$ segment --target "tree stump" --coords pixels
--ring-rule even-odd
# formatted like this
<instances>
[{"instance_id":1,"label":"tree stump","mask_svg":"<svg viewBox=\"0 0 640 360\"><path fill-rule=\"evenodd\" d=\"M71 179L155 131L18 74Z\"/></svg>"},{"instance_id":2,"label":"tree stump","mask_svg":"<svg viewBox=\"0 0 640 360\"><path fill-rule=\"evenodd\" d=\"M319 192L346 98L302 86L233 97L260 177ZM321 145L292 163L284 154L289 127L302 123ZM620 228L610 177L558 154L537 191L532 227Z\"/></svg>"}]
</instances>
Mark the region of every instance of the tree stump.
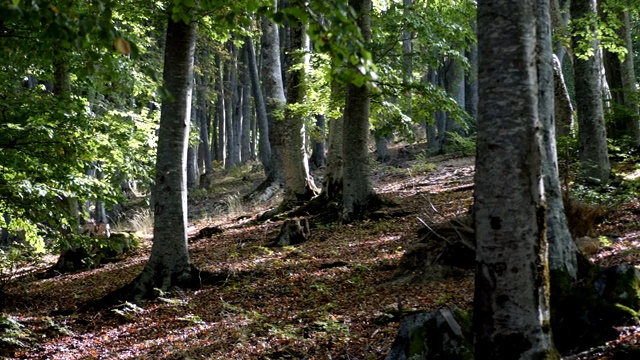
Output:
<instances>
[{"instance_id":1,"label":"tree stump","mask_svg":"<svg viewBox=\"0 0 640 360\"><path fill-rule=\"evenodd\" d=\"M302 219L296 219L286 220L283 224L281 228L280 233L274 242L273 246L285 246L298 244L308 240L310 235L309 224L308 219L304 218Z\"/></svg>"}]
</instances>

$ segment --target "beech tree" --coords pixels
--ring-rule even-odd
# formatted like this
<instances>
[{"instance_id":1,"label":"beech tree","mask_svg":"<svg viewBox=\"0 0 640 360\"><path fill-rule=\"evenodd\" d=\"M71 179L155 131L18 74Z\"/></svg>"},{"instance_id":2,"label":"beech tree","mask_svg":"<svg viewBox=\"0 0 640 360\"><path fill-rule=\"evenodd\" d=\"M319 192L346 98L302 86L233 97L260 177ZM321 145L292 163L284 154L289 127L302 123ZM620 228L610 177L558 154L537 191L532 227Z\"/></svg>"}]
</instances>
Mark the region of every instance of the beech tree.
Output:
<instances>
[{"instance_id":1,"label":"beech tree","mask_svg":"<svg viewBox=\"0 0 640 360\"><path fill-rule=\"evenodd\" d=\"M596 13L596 0L571 1L570 8L572 21L575 28L572 40L574 55L575 93L576 98L578 125L578 136L580 147L579 155L580 165L579 178L584 181L595 182L607 182L611 168L608 155L606 130L604 120L603 97L601 73L602 65L597 32Z\"/></svg>"},{"instance_id":2,"label":"beech tree","mask_svg":"<svg viewBox=\"0 0 640 360\"><path fill-rule=\"evenodd\" d=\"M369 207L377 201L369 176L368 157L368 145L370 102L368 83L358 84L352 82L347 84L344 112L343 145L343 158L344 164L341 218L347 221L360 217L365 211ZM355 10L357 22L365 42L369 42L371 38L370 16L372 4L370 0L350 0L349 5Z\"/></svg>"},{"instance_id":3,"label":"beech tree","mask_svg":"<svg viewBox=\"0 0 640 360\"><path fill-rule=\"evenodd\" d=\"M547 208L545 196L543 126L538 105L540 87L551 85L538 82L537 69L540 59L537 51L538 35L535 21L539 17L537 5L546 1L483 0L478 2L479 93L477 158L476 162L474 208L476 235L476 285L474 301L475 359L515 359L558 358L552 344L549 320L549 285L546 230ZM550 59L543 61L545 68L551 66Z\"/></svg>"},{"instance_id":4,"label":"beech tree","mask_svg":"<svg viewBox=\"0 0 640 360\"><path fill-rule=\"evenodd\" d=\"M187 210L186 165L189 137L194 58L197 29L197 23L187 18L188 23L181 18L175 19L170 15L167 26L164 70L163 78L165 91L170 95L163 100L159 129L154 196L154 239L150 257L143 271L133 282L135 299L154 297L154 289L168 290L175 286L189 286L197 278L195 269L190 262L187 240Z\"/></svg>"}]
</instances>

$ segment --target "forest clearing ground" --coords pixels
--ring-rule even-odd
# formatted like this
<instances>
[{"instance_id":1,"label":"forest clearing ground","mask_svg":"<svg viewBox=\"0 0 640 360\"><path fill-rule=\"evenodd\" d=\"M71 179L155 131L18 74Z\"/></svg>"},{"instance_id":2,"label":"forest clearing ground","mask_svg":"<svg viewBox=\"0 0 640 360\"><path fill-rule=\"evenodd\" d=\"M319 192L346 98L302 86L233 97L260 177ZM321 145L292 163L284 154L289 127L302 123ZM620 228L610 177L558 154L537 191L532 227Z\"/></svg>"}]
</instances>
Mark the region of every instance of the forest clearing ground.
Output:
<instances>
[{"instance_id":1,"label":"forest clearing ground","mask_svg":"<svg viewBox=\"0 0 640 360\"><path fill-rule=\"evenodd\" d=\"M216 194L202 194L191 199L192 235L205 226L217 226L225 231L210 237L190 241L192 261L199 268L229 275L224 286L207 286L195 291L177 291L153 301L90 313L72 311L131 281L141 270L149 254L149 243L139 251L120 262L105 265L97 269L41 280L29 277L17 281L8 288L4 312L24 324L31 333L24 335L28 348L17 348L0 355L29 359L182 359L189 358L236 359L383 359L390 348L399 323L388 316L388 311L396 309L434 309L450 305L469 310L473 296L473 277L467 276L420 284L391 284L398 263L405 249L417 240L418 218L432 222L445 221L468 210L472 203L473 158L428 158L435 165L427 169L415 156L396 156L390 165L375 164L372 175L377 193L398 203L401 216L343 224L320 225L312 228L310 240L299 245L277 248L268 246L278 233L281 222L250 223L259 209L246 214L236 202L240 190L250 188L262 174L242 175L242 189L229 178ZM635 203L614 211L607 219L627 219L623 235L592 258L599 262L640 264L638 245L640 204ZM610 221L604 230L613 233L616 225ZM224 217L220 207L233 215Z\"/></svg>"}]
</instances>

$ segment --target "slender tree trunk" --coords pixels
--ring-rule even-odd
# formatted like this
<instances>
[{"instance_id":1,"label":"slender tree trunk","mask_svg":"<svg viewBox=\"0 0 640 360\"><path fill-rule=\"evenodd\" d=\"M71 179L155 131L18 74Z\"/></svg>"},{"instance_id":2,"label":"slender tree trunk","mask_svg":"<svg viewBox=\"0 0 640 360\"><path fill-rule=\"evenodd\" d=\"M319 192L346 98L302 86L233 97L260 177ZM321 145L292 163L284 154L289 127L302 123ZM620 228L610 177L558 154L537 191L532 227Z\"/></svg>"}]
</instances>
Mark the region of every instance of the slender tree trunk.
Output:
<instances>
[{"instance_id":1,"label":"slender tree trunk","mask_svg":"<svg viewBox=\"0 0 640 360\"><path fill-rule=\"evenodd\" d=\"M588 39L576 33L573 37L573 46L575 50L579 45L587 40L594 54L585 59L578 56L574 56L575 89L578 119L578 134L580 146L580 168L579 179L588 182L607 183L611 168L609 164L602 94L601 71L602 67L598 49L598 41ZM576 21L595 18L596 14L596 0L591 0L572 1L570 6L572 19ZM587 27L581 30L595 35L597 31L594 24L587 20Z\"/></svg>"},{"instance_id":2,"label":"slender tree trunk","mask_svg":"<svg viewBox=\"0 0 640 360\"><path fill-rule=\"evenodd\" d=\"M351 83L347 84L344 114L344 127L343 148L344 166L342 206L341 217L343 221L351 221L361 217L375 202L376 196L371 183L368 162L368 144L370 99L367 84L360 86ZM360 29L366 42L371 40L371 25L370 20L372 0L350 0L349 4L355 11Z\"/></svg>"},{"instance_id":3,"label":"slender tree trunk","mask_svg":"<svg viewBox=\"0 0 640 360\"><path fill-rule=\"evenodd\" d=\"M445 73L445 88L449 96L454 99L460 108L464 109L466 104L465 95L465 73L461 63L456 60L452 59L447 62ZM444 137L444 146L451 142L449 133L464 134L463 127L449 114L446 115L446 127Z\"/></svg>"},{"instance_id":4,"label":"slender tree trunk","mask_svg":"<svg viewBox=\"0 0 640 360\"><path fill-rule=\"evenodd\" d=\"M323 168L325 167L327 159L326 152L326 122L325 115L319 114L315 114L316 124L316 128L318 132L319 139L312 138L312 154L309 161L310 167L311 170Z\"/></svg>"},{"instance_id":5,"label":"slender tree trunk","mask_svg":"<svg viewBox=\"0 0 640 360\"><path fill-rule=\"evenodd\" d=\"M478 64L478 52L476 44L471 44L469 50L467 50L467 56L470 66L469 70L465 74L465 109L467 113L474 122L477 118L478 96L478 84L477 80ZM476 30L475 24L471 27Z\"/></svg>"},{"instance_id":6,"label":"slender tree trunk","mask_svg":"<svg viewBox=\"0 0 640 360\"><path fill-rule=\"evenodd\" d=\"M562 66L557 56L553 53L553 72L554 94L555 136L558 137L570 136L572 134L574 127L574 110L564 79L561 66Z\"/></svg>"},{"instance_id":7,"label":"slender tree trunk","mask_svg":"<svg viewBox=\"0 0 640 360\"><path fill-rule=\"evenodd\" d=\"M410 85L413 81L413 46L412 41L414 34L405 26L402 33L403 55L403 82ZM412 91L406 91L405 95L406 107L404 112L407 117L412 118ZM413 0L403 0L404 7L403 12L405 13L412 12Z\"/></svg>"},{"instance_id":8,"label":"slender tree trunk","mask_svg":"<svg viewBox=\"0 0 640 360\"><path fill-rule=\"evenodd\" d=\"M251 101L251 84L249 64L249 46L246 41L241 50L242 54L242 68L241 72L242 94L242 123L240 137L240 154L241 162L245 163L249 160L254 157L251 148L251 133L252 127L251 114L252 110Z\"/></svg>"},{"instance_id":9,"label":"slender tree trunk","mask_svg":"<svg viewBox=\"0 0 640 360\"><path fill-rule=\"evenodd\" d=\"M216 83L217 96L216 107L217 140L217 160L223 163L226 163L226 147L227 149L226 140L226 122L227 124L226 115L225 92L223 63L219 55L216 55L216 64L218 75Z\"/></svg>"},{"instance_id":10,"label":"slender tree trunk","mask_svg":"<svg viewBox=\"0 0 640 360\"><path fill-rule=\"evenodd\" d=\"M536 39L537 4L542 1L526 0L480 0L478 4L479 90L478 146L475 179L475 200L474 209L477 249L476 287L474 301L475 359L559 359L552 344L549 320L549 277L547 261L546 212L543 179L544 147L539 116ZM505 72L505 64L509 64L509 69Z\"/></svg>"},{"instance_id":11,"label":"slender tree trunk","mask_svg":"<svg viewBox=\"0 0 640 360\"><path fill-rule=\"evenodd\" d=\"M205 76L200 76L197 80L196 84L197 86L197 122L200 126L200 139L201 143L200 147L203 155L203 160L205 172L209 176L213 171L213 163L209 138L210 138L209 129L208 113L206 97L206 91L208 84L207 80Z\"/></svg>"},{"instance_id":12,"label":"slender tree trunk","mask_svg":"<svg viewBox=\"0 0 640 360\"><path fill-rule=\"evenodd\" d=\"M199 178L198 153L198 149L199 145L193 145L189 144L187 154L187 189L191 190L197 187ZM195 124L197 125L196 108L196 99L192 97L192 101L190 113L190 120L192 125Z\"/></svg>"},{"instance_id":13,"label":"slender tree trunk","mask_svg":"<svg viewBox=\"0 0 640 360\"><path fill-rule=\"evenodd\" d=\"M340 202L342 198L343 182L344 151L343 150L344 124L343 118L329 118L327 145L327 164L321 194L325 198L327 202ZM335 82L331 84L331 97L334 102L343 101L345 92L342 85Z\"/></svg>"},{"instance_id":14,"label":"slender tree trunk","mask_svg":"<svg viewBox=\"0 0 640 360\"><path fill-rule=\"evenodd\" d=\"M612 109L615 115L608 128L610 136L615 139L619 139L626 138L632 148L637 148L640 144L640 129L638 120L639 112L638 103L636 99L636 79L633 58L633 48L631 34L631 28L629 14L624 8L620 8L620 13L617 15L621 25L616 31L617 36L624 41L627 52L622 60L616 53L604 49L604 63L606 70L606 78L610 87L613 103L616 105Z\"/></svg>"},{"instance_id":15,"label":"slender tree trunk","mask_svg":"<svg viewBox=\"0 0 640 360\"><path fill-rule=\"evenodd\" d=\"M225 169L229 169L239 165L240 159L238 144L237 139L239 135L238 131L240 118L241 87L238 89L237 70L238 67L237 60L238 51L232 40L229 44L231 61L226 62L226 95L225 102L226 136L227 148L226 150L227 156L225 164Z\"/></svg>"},{"instance_id":16,"label":"slender tree trunk","mask_svg":"<svg viewBox=\"0 0 640 360\"><path fill-rule=\"evenodd\" d=\"M187 210L186 161L189 135L193 76L193 66L196 37L196 21L189 24L180 21L175 23L169 15L166 43L164 70L164 85L172 95L172 101L163 101L158 139L158 152L156 166L155 202L154 211L154 239L149 260L141 274L134 281L134 297L138 299L154 297L154 288L168 290L175 286L191 286L196 279L192 276L194 269L190 261L187 240Z\"/></svg>"},{"instance_id":17,"label":"slender tree trunk","mask_svg":"<svg viewBox=\"0 0 640 360\"><path fill-rule=\"evenodd\" d=\"M552 36L549 1L538 1L537 31L538 75L537 81L538 87L538 114L542 128L544 186L547 205L547 224L546 233L549 246L548 257L550 270L561 271L567 274L569 278L576 281L578 272L578 250L570 234L565 213L557 163L556 132L557 127L554 120L554 114L557 113L554 99L558 97L555 69L560 63L552 52L551 41Z\"/></svg>"},{"instance_id":18,"label":"slender tree trunk","mask_svg":"<svg viewBox=\"0 0 640 360\"><path fill-rule=\"evenodd\" d=\"M259 78L255 51L252 39L248 37L246 41L248 45L249 58L248 58L250 74L252 83L252 89L256 111L256 119L259 136L258 143L258 155L260 160L264 167L265 175L269 175L272 170L271 163L271 146L269 140L269 126L267 114L267 111Z\"/></svg>"}]
</instances>

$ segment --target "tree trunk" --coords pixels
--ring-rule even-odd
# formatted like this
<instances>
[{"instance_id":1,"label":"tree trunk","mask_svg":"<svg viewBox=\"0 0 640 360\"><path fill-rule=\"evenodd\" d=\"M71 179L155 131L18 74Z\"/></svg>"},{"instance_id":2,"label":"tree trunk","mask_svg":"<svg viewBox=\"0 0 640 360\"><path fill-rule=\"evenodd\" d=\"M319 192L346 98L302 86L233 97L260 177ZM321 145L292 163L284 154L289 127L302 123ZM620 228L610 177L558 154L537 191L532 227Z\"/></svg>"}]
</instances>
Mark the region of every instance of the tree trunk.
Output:
<instances>
[{"instance_id":1,"label":"tree trunk","mask_svg":"<svg viewBox=\"0 0 640 360\"><path fill-rule=\"evenodd\" d=\"M559 87L556 70L560 63L551 48L551 25L549 1L538 1L537 32L538 74L538 114L542 128L544 186L547 205L547 226L546 233L548 245L549 270L560 271L567 274L569 278L576 281L578 272L578 250L570 234L564 209L563 199L558 170L556 140L556 132L557 127L554 123L554 114L558 112L553 100L559 97L557 91ZM564 89L564 82L560 80L561 85Z\"/></svg>"},{"instance_id":2,"label":"tree trunk","mask_svg":"<svg viewBox=\"0 0 640 360\"><path fill-rule=\"evenodd\" d=\"M188 24L181 21L175 23L169 15L166 42L163 83L172 96L172 101L163 101L160 123L157 154L154 217L154 239L149 260L141 274L134 281L134 297L138 299L154 297L154 289L158 288L166 291L176 286L190 286L194 283L193 270L189 256L187 240L187 211L186 160L189 135L194 53L196 39L197 25L195 21Z\"/></svg>"},{"instance_id":3,"label":"tree trunk","mask_svg":"<svg viewBox=\"0 0 640 360\"><path fill-rule=\"evenodd\" d=\"M602 95L601 70L601 60L599 55L597 39L588 39L579 34L575 34L572 39L574 49L578 48L581 43L588 42L589 47L595 53L584 60L578 53L574 57L575 90L578 118L578 134L580 146L580 165L579 180L595 183L606 183L610 173L604 115ZM577 22L582 21L587 23L586 28L580 30L595 35L598 31L589 19L596 16L596 0L583 0L581 1L571 1L570 9L572 18Z\"/></svg>"},{"instance_id":4,"label":"tree trunk","mask_svg":"<svg viewBox=\"0 0 640 360\"><path fill-rule=\"evenodd\" d=\"M546 208L542 178L543 174L544 148L538 111L538 80L536 76L536 27L537 5L541 1L480 0L478 5L479 91L479 109L474 211L477 248L476 287L474 301L475 359L546 359L559 358L552 344L549 323L549 305L546 227Z\"/></svg>"},{"instance_id":5,"label":"tree trunk","mask_svg":"<svg viewBox=\"0 0 640 360\"><path fill-rule=\"evenodd\" d=\"M627 140L632 148L637 148L640 144L640 129L638 121L639 110L637 101L635 100L636 86L636 79L633 58L633 51L629 13L624 8L616 9L621 11L618 16L621 25L616 31L617 36L624 41L627 52L622 61L617 54L604 49L604 63L606 70L606 78L611 90L612 99L615 105L613 108L614 116L608 128L611 137L615 139L623 139Z\"/></svg>"},{"instance_id":6,"label":"tree trunk","mask_svg":"<svg viewBox=\"0 0 640 360\"><path fill-rule=\"evenodd\" d=\"M405 84L409 84L413 83L413 48L412 39L414 35L405 25L402 34L403 56L403 81ZM412 91L406 91L405 94L406 108L404 112L407 117L412 118ZM403 14L412 11L413 4L413 0L403 0L403 7L404 5Z\"/></svg>"},{"instance_id":7,"label":"tree trunk","mask_svg":"<svg viewBox=\"0 0 640 360\"><path fill-rule=\"evenodd\" d=\"M284 209L288 209L312 198L316 193L317 189L309 173L308 162L306 151L306 139L304 119L299 112L286 109L283 130L284 143L285 147L283 159L285 179L285 190L283 204ZM301 23L290 24L288 48L290 66L285 87L287 104L304 104L306 91L306 69L308 61L308 39Z\"/></svg>"},{"instance_id":8,"label":"tree trunk","mask_svg":"<svg viewBox=\"0 0 640 360\"><path fill-rule=\"evenodd\" d=\"M342 203L341 217L343 221L350 221L362 217L367 209L373 204L376 198L369 175L368 156L369 117L370 105L369 89L366 84L359 86L349 82L346 89L346 98L344 112L344 128L343 145L344 167ZM363 35L365 42L369 42L371 38L371 25L370 20L372 0L350 0L349 5L355 10L358 25Z\"/></svg>"},{"instance_id":9,"label":"tree trunk","mask_svg":"<svg viewBox=\"0 0 640 360\"><path fill-rule=\"evenodd\" d=\"M197 80L196 84L197 88L197 122L200 127L200 150L203 155L203 159L205 174L210 175L213 171L213 166L211 148L209 141L210 136L209 131L208 116L206 96L206 91L208 84L207 80L205 76L200 76Z\"/></svg>"},{"instance_id":10,"label":"tree trunk","mask_svg":"<svg viewBox=\"0 0 640 360\"><path fill-rule=\"evenodd\" d=\"M229 41L230 55L231 60L226 62L226 70L225 74L227 77L226 85L225 110L226 128L227 156L225 164L225 169L230 169L240 164L240 151L237 139L239 135L239 121L241 121L240 105L241 99L241 87L238 87L237 72L238 67L237 60L238 52L233 40Z\"/></svg>"},{"instance_id":11,"label":"tree trunk","mask_svg":"<svg viewBox=\"0 0 640 360\"><path fill-rule=\"evenodd\" d=\"M283 135L283 119L286 102L282 77L281 66L279 38L278 26L265 17L262 22L262 28L263 32L262 41L262 75L269 128L269 139L271 147L271 171L264 184L268 186L274 185L281 187L284 183L283 158L285 145Z\"/></svg>"},{"instance_id":12,"label":"tree trunk","mask_svg":"<svg viewBox=\"0 0 640 360\"><path fill-rule=\"evenodd\" d=\"M342 198L343 182L344 153L343 148L344 126L344 122L343 118L330 118L328 127L329 129L327 141L327 165L321 193L327 202L340 202ZM344 87L336 82L331 84L331 96L334 101L340 101L343 99Z\"/></svg>"},{"instance_id":13,"label":"tree trunk","mask_svg":"<svg viewBox=\"0 0 640 360\"><path fill-rule=\"evenodd\" d=\"M444 75L445 88L449 96L454 99L460 108L464 109L466 104L465 97L465 81L464 69L459 61L452 59L446 62L447 63ZM449 133L464 134L463 127L449 114L446 115L446 127L444 137L444 145L449 145L451 136Z\"/></svg>"},{"instance_id":14,"label":"tree trunk","mask_svg":"<svg viewBox=\"0 0 640 360\"><path fill-rule=\"evenodd\" d=\"M259 77L255 51L252 39L248 37L245 41L247 42L248 46L249 57L248 60L255 106L256 109L257 125L260 136L258 140L258 152L259 158L264 167L265 175L269 175L272 170L271 159L271 146L269 140L269 127L265 102Z\"/></svg>"},{"instance_id":15,"label":"tree trunk","mask_svg":"<svg viewBox=\"0 0 640 360\"><path fill-rule=\"evenodd\" d=\"M226 161L226 115L225 92L223 63L219 55L216 55L216 65L218 74L216 84L217 97L216 108L217 140L217 155L216 160L224 164Z\"/></svg>"},{"instance_id":16,"label":"tree trunk","mask_svg":"<svg viewBox=\"0 0 640 360\"><path fill-rule=\"evenodd\" d=\"M198 155L198 151L199 145L193 145L189 144L187 154L187 189L191 190L198 186L199 176ZM196 99L192 98L192 102L190 116L190 120L192 124L197 124L195 100Z\"/></svg>"},{"instance_id":17,"label":"tree trunk","mask_svg":"<svg viewBox=\"0 0 640 360\"><path fill-rule=\"evenodd\" d=\"M574 111L564 78L562 71L562 66L558 58L555 54L552 54L553 60L553 72L554 94L555 135L557 137L571 136L574 128Z\"/></svg>"},{"instance_id":18,"label":"tree trunk","mask_svg":"<svg viewBox=\"0 0 640 360\"><path fill-rule=\"evenodd\" d=\"M325 167L327 159L326 152L326 122L325 115L321 114L315 114L316 124L316 129L318 130L318 134L319 138L312 138L312 153L309 161L309 165L311 170L323 168Z\"/></svg>"},{"instance_id":19,"label":"tree trunk","mask_svg":"<svg viewBox=\"0 0 640 360\"><path fill-rule=\"evenodd\" d=\"M477 80L478 64L478 52L476 44L471 44L469 50L466 52L470 67L468 71L465 74L465 109L470 118L474 121L477 119L478 95L478 84ZM476 28L475 24L471 27L475 30Z\"/></svg>"},{"instance_id":20,"label":"tree trunk","mask_svg":"<svg viewBox=\"0 0 640 360\"><path fill-rule=\"evenodd\" d=\"M241 163L245 163L253 157L251 149L251 99L251 83L249 65L249 53L248 44L246 41L241 49L242 55L242 67L241 72L242 94L242 123L240 135L240 155Z\"/></svg>"}]
</instances>

